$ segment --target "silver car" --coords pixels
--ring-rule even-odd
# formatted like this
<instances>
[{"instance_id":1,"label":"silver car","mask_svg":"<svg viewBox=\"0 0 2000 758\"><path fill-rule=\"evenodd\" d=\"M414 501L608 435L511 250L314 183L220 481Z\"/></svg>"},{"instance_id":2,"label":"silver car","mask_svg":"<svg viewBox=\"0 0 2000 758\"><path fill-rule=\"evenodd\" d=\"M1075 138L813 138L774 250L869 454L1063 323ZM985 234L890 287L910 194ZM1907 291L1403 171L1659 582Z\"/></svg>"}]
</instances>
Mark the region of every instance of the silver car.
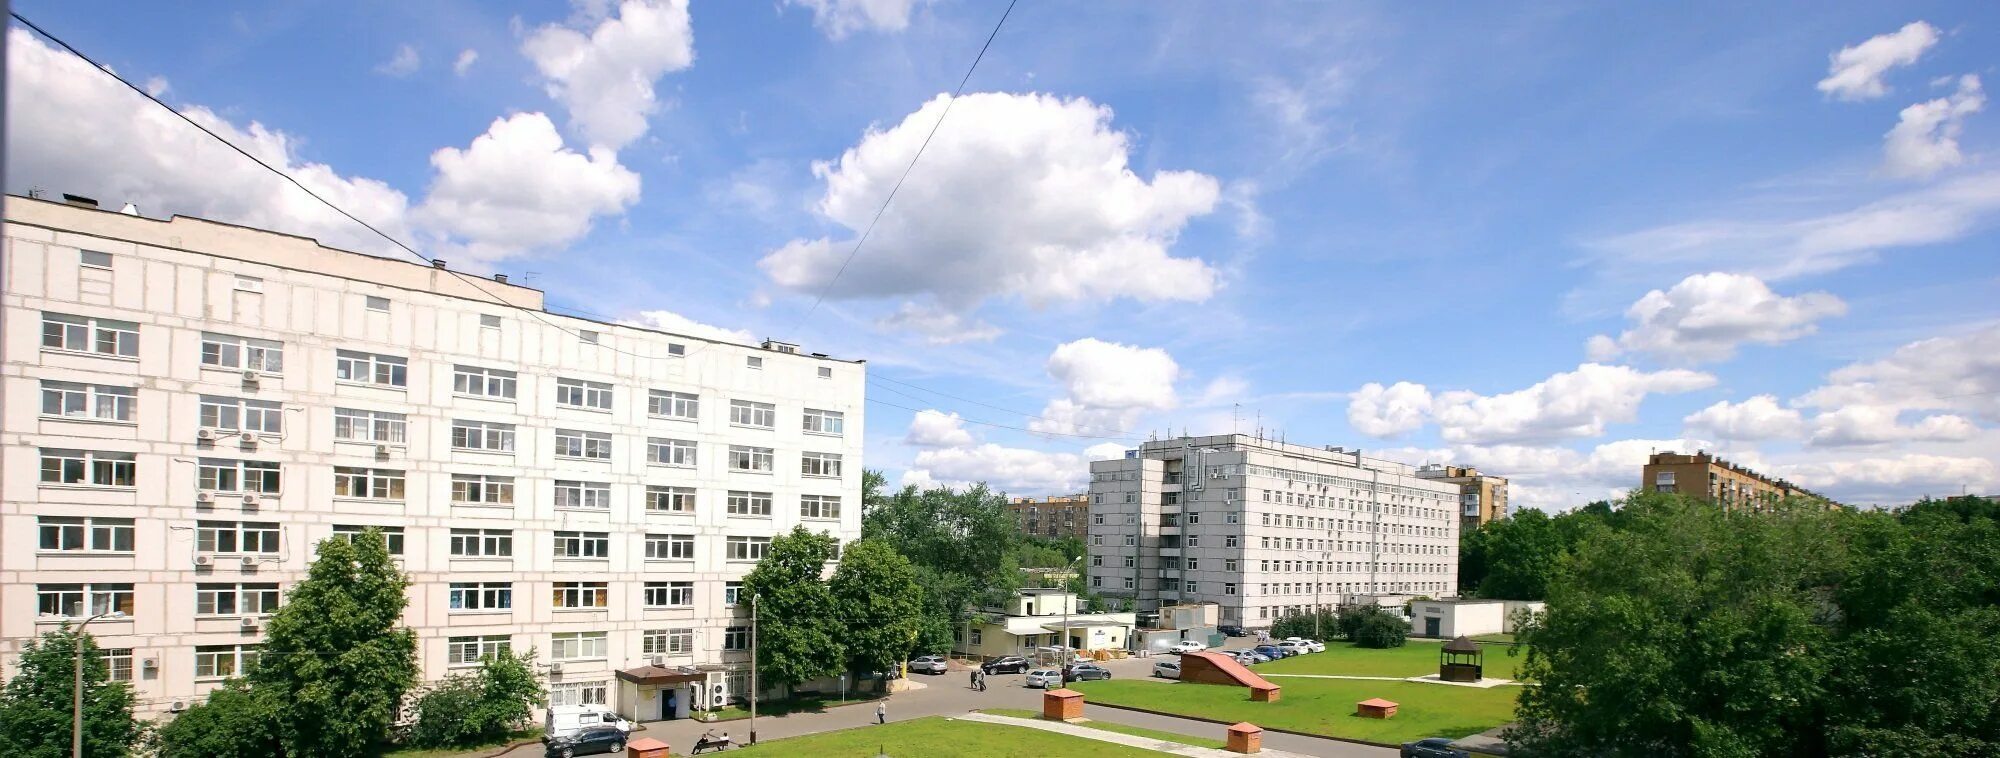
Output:
<instances>
[{"instance_id":1,"label":"silver car","mask_svg":"<svg viewBox=\"0 0 2000 758\"><path fill-rule=\"evenodd\" d=\"M1028 672L1025 679L1024 686L1031 688L1042 688L1046 689L1063 687L1064 683L1061 671L1057 669L1036 669Z\"/></svg>"},{"instance_id":2,"label":"silver car","mask_svg":"<svg viewBox=\"0 0 2000 758\"><path fill-rule=\"evenodd\" d=\"M948 663L945 658L941 656L932 655L918 657L910 660L908 667L911 672L930 674L943 674L948 672Z\"/></svg>"},{"instance_id":3,"label":"silver car","mask_svg":"<svg viewBox=\"0 0 2000 758\"><path fill-rule=\"evenodd\" d=\"M1181 675L1181 665L1176 661L1161 660L1154 663L1152 672L1154 676L1172 679L1179 679Z\"/></svg>"}]
</instances>

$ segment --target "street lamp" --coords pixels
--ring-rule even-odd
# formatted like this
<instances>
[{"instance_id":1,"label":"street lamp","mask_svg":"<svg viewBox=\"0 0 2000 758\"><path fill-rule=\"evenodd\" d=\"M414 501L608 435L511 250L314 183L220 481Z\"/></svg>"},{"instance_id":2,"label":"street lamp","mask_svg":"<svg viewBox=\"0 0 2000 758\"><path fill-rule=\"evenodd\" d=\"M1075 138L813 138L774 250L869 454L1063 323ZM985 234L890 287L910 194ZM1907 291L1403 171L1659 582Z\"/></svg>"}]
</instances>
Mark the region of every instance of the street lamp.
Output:
<instances>
[{"instance_id":1,"label":"street lamp","mask_svg":"<svg viewBox=\"0 0 2000 758\"><path fill-rule=\"evenodd\" d=\"M83 700L83 648L84 630L88 624L101 618L119 619L125 616L123 611L111 610L88 617L78 625L73 640L75 648L73 693L72 758L82 758Z\"/></svg>"}]
</instances>

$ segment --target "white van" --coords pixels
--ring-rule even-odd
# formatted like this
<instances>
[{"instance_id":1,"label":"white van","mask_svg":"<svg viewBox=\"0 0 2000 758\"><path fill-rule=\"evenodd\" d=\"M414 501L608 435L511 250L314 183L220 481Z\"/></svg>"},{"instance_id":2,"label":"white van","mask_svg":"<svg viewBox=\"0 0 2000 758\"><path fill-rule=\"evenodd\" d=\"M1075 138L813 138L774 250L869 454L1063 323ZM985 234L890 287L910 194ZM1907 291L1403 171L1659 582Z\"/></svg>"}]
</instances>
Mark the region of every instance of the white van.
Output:
<instances>
[{"instance_id":1,"label":"white van","mask_svg":"<svg viewBox=\"0 0 2000 758\"><path fill-rule=\"evenodd\" d=\"M545 731L542 739L546 743L556 738L570 736L585 728L600 726L614 726L628 734L634 726L604 705L561 705L548 707L545 719Z\"/></svg>"}]
</instances>

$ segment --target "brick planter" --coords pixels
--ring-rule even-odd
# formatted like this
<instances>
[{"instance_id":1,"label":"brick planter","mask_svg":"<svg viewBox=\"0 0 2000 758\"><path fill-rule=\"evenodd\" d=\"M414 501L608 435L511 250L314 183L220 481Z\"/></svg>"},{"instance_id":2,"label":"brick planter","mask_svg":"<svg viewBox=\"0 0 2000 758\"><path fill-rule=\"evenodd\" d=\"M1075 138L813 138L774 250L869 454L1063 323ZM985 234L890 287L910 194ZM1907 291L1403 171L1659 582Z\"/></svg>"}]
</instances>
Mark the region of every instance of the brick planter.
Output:
<instances>
[{"instance_id":1,"label":"brick planter","mask_svg":"<svg viewBox=\"0 0 2000 758\"><path fill-rule=\"evenodd\" d=\"M1042 718L1050 720L1055 720L1068 722L1082 719L1084 700L1082 693L1065 688L1045 692L1043 696Z\"/></svg>"},{"instance_id":2,"label":"brick planter","mask_svg":"<svg viewBox=\"0 0 2000 758\"><path fill-rule=\"evenodd\" d=\"M1261 751L1261 728L1247 722L1241 722L1227 727L1226 749L1232 752L1244 754L1253 754Z\"/></svg>"}]
</instances>

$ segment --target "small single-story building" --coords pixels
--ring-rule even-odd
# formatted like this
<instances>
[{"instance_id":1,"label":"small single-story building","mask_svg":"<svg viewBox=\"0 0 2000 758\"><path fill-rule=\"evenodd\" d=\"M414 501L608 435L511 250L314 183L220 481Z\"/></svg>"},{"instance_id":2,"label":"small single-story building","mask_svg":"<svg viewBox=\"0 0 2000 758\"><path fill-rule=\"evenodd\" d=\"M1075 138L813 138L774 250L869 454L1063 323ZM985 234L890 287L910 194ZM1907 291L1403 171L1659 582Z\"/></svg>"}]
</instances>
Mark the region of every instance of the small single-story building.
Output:
<instances>
[{"instance_id":1,"label":"small single-story building","mask_svg":"<svg viewBox=\"0 0 2000 758\"><path fill-rule=\"evenodd\" d=\"M619 715L635 723L671 719L689 718L692 714L725 706L734 698L741 697L748 693L731 693L727 684L729 671L716 667L645 665L616 672L618 695L614 701Z\"/></svg>"},{"instance_id":2,"label":"small single-story building","mask_svg":"<svg viewBox=\"0 0 2000 758\"><path fill-rule=\"evenodd\" d=\"M1541 614L1545 606L1544 602L1491 599L1459 599L1455 600L1416 600L1410 602L1411 634L1415 636L1446 639L1461 637L1515 632L1519 612L1524 610L1529 614Z\"/></svg>"},{"instance_id":3,"label":"small single-story building","mask_svg":"<svg viewBox=\"0 0 2000 758\"><path fill-rule=\"evenodd\" d=\"M958 650L967 656L978 658L1017 655L1033 658L1044 648L1066 647L1087 652L1104 649L1126 650L1136 621L1134 613L1078 613L1077 595L1059 589L1024 589L1006 606L977 614L958 634Z\"/></svg>"}]
</instances>

